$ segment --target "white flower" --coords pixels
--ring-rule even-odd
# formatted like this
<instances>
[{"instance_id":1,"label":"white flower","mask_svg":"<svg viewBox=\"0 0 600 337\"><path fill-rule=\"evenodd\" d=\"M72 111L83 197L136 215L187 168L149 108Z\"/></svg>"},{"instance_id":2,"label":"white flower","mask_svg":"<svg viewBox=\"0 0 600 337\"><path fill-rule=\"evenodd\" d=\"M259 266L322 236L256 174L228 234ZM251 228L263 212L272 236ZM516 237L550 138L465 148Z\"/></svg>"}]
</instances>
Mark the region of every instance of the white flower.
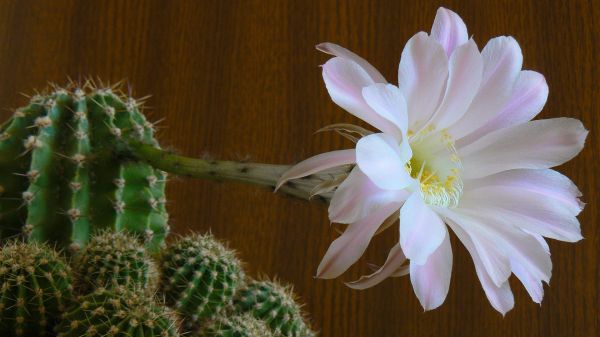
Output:
<instances>
[{"instance_id":1,"label":"white flower","mask_svg":"<svg viewBox=\"0 0 600 337\"><path fill-rule=\"evenodd\" d=\"M552 268L549 250L544 237L571 242L582 239L577 216L583 208L578 188L566 177L550 168L568 161L581 151L587 132L579 120L564 118L531 121L541 110L546 101L548 90L544 77L537 72L522 70L522 55L518 43L511 37L502 36L490 40L481 52L468 34L462 19L453 11L439 8L430 34L419 32L408 41L401 55L397 85L389 84L373 66L355 54L337 45L325 43L316 48L334 56L323 65L323 78L332 100L346 110L379 130L375 133L351 126L337 127L338 131L357 140L355 149L324 153L300 163L284 174L279 186L290 180L341 165L355 164L351 172L336 189L329 207L330 221L349 224L343 234L332 243L317 271L317 277L332 278L340 275L362 255L373 236L399 219L400 240L379 270L347 285L360 289L372 286L389 277L409 274L415 292L426 311L437 307L445 301L451 277L452 255L448 226L472 255L477 274L488 298L495 309L504 314L514 306L514 299L507 280L513 272L519 278L535 302L542 302L544 282L549 282Z\"/></svg>"}]
</instances>

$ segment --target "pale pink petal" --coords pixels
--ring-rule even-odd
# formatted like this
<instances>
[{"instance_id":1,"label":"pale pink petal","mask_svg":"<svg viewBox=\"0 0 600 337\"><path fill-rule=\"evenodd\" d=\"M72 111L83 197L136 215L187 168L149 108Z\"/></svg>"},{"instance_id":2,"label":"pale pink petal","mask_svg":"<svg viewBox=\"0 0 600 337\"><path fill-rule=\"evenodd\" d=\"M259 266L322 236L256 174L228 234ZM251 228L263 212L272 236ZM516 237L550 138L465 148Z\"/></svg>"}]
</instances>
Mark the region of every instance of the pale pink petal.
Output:
<instances>
[{"instance_id":1,"label":"pale pink petal","mask_svg":"<svg viewBox=\"0 0 600 337\"><path fill-rule=\"evenodd\" d=\"M411 260L411 264L415 263L421 265L425 263L427 259L440 245L448 234L444 223L439 217L423 200L419 191L412 194L406 201L400 211L400 240L401 246L407 258Z\"/></svg>"},{"instance_id":2,"label":"pale pink petal","mask_svg":"<svg viewBox=\"0 0 600 337\"><path fill-rule=\"evenodd\" d=\"M553 118L555 119L537 120L496 131L485 136L471 144L459 149L459 153L463 166L462 179L474 179L512 169L544 169L559 165L571 159L579 153L583 147L587 131L579 120L568 118Z\"/></svg>"},{"instance_id":3,"label":"pale pink petal","mask_svg":"<svg viewBox=\"0 0 600 337\"><path fill-rule=\"evenodd\" d=\"M477 209L470 209L456 208L451 211L447 211L443 214L466 231L473 240L475 234L484 236L488 236L490 241L487 245L492 245L498 248L503 255L507 257L511 262L516 261L530 272L536 279L548 282L551 276L552 266L550 256L534 237L513 226L509 219L489 216L488 214ZM495 280L495 285L500 285L500 283ZM478 243L474 239L475 246Z\"/></svg>"},{"instance_id":4,"label":"pale pink petal","mask_svg":"<svg viewBox=\"0 0 600 337\"><path fill-rule=\"evenodd\" d=\"M457 139L462 137L476 130L499 114L509 99L516 81L521 70L523 58L519 45L515 39L511 37L501 36L490 40L484 48L481 54L483 61L483 74L481 84L478 92L466 113L459 121L450 128L449 133Z\"/></svg>"},{"instance_id":5,"label":"pale pink petal","mask_svg":"<svg viewBox=\"0 0 600 337\"><path fill-rule=\"evenodd\" d=\"M468 234L469 240L476 251L480 263L485 269L486 273L497 287L500 287L509 277L511 273L509 258L497 241L496 234L489 226L474 219L458 213L454 210L446 209L438 209L438 212L444 216L447 223L452 222L461 228ZM456 225L452 229L456 232ZM464 242L463 238L460 239Z\"/></svg>"},{"instance_id":6,"label":"pale pink petal","mask_svg":"<svg viewBox=\"0 0 600 337\"><path fill-rule=\"evenodd\" d=\"M350 224L340 237L333 241L321 262L317 271L317 277L326 279L338 277L362 256L375 232L382 222L399 208L399 203L392 203L381 208L358 222Z\"/></svg>"},{"instance_id":7,"label":"pale pink petal","mask_svg":"<svg viewBox=\"0 0 600 337\"><path fill-rule=\"evenodd\" d=\"M425 310L431 310L440 306L444 301L448 292L451 278L452 266L452 251L448 234L446 235L442 243L429 257L424 265L419 265L411 261L410 266L410 276L414 291L421 304Z\"/></svg>"},{"instance_id":8,"label":"pale pink petal","mask_svg":"<svg viewBox=\"0 0 600 337\"><path fill-rule=\"evenodd\" d=\"M399 244L397 244L390 249L388 256L383 266L378 270L371 274L366 276L362 276L359 280L351 282L347 282L346 285L351 288L361 290L372 287L380 283L387 278L394 274L402 265L406 260L406 258Z\"/></svg>"},{"instance_id":9,"label":"pale pink petal","mask_svg":"<svg viewBox=\"0 0 600 337\"><path fill-rule=\"evenodd\" d=\"M544 293L543 284L541 280L534 277L527 268L526 268L517 261L515 260L511 260L511 267L514 273L519 279L526 289L530 295L533 301L537 303L541 303Z\"/></svg>"},{"instance_id":10,"label":"pale pink petal","mask_svg":"<svg viewBox=\"0 0 600 337\"><path fill-rule=\"evenodd\" d=\"M478 90L482 79L483 63L481 55L474 41L470 39L467 43L457 48L450 58L449 65L449 76L443 100L431 120L433 125L438 129L443 129L449 127L462 118L469 107Z\"/></svg>"},{"instance_id":11,"label":"pale pink petal","mask_svg":"<svg viewBox=\"0 0 600 337\"><path fill-rule=\"evenodd\" d=\"M477 275L489 301L493 307L503 315L504 315L514 307L514 299L508 280L497 286L487 272L483 262L479 255L478 251L470 236L459 226L450 221L448 223L470 254L473 260Z\"/></svg>"},{"instance_id":12,"label":"pale pink petal","mask_svg":"<svg viewBox=\"0 0 600 337\"><path fill-rule=\"evenodd\" d=\"M370 76L373 81L377 83L388 83L378 70L367 61L351 51L336 44L326 42L317 45L316 49L322 52L332 55L347 59L356 63L362 67Z\"/></svg>"},{"instance_id":13,"label":"pale pink petal","mask_svg":"<svg viewBox=\"0 0 600 337\"><path fill-rule=\"evenodd\" d=\"M329 207L329 217L330 221L338 223L352 223L358 221L384 206L390 203L403 201L407 196L407 192L400 190L383 190L379 188L356 166L346 179L340 185L335 192L331 200Z\"/></svg>"},{"instance_id":14,"label":"pale pink petal","mask_svg":"<svg viewBox=\"0 0 600 337\"><path fill-rule=\"evenodd\" d=\"M467 42L468 36L467 29L465 24L459 15L452 11L442 7L440 7L437 12L431 31L431 35L444 49L448 57L449 57L457 47Z\"/></svg>"},{"instance_id":15,"label":"pale pink petal","mask_svg":"<svg viewBox=\"0 0 600 337\"><path fill-rule=\"evenodd\" d=\"M508 219L513 225L529 232L564 241L574 242L582 239L579 221L576 217L583 208L583 204L579 201L580 191L567 177L555 171L548 169L542 170L510 170L479 179L466 181L461 202L461 207L469 208L487 214L487 216Z\"/></svg>"},{"instance_id":16,"label":"pale pink petal","mask_svg":"<svg viewBox=\"0 0 600 337\"><path fill-rule=\"evenodd\" d=\"M522 230L535 238L546 253L550 255L550 249L548 244L544 237L536 233L533 233L525 229Z\"/></svg>"},{"instance_id":17,"label":"pale pink petal","mask_svg":"<svg viewBox=\"0 0 600 337\"><path fill-rule=\"evenodd\" d=\"M416 34L407 42L402 53L399 68L398 80L400 89L404 95L407 102L409 124L415 133L418 129L427 123L432 116L441 100L448 74L448 60L442 47L432 38L428 36L424 31Z\"/></svg>"},{"instance_id":18,"label":"pale pink petal","mask_svg":"<svg viewBox=\"0 0 600 337\"><path fill-rule=\"evenodd\" d=\"M334 167L355 163L356 160L355 149L349 149L347 150L341 150L323 153L309 158L293 166L281 176L277 184L276 189L278 189L289 180L300 178L306 176Z\"/></svg>"},{"instance_id":19,"label":"pale pink petal","mask_svg":"<svg viewBox=\"0 0 600 337\"><path fill-rule=\"evenodd\" d=\"M542 74L532 71L521 71L513 89L511 96L499 114L476 131L461 139L457 142L457 146L460 147L467 145L487 134L494 131L514 125L524 123L534 118L541 111L547 100L549 89L544 77Z\"/></svg>"},{"instance_id":20,"label":"pale pink petal","mask_svg":"<svg viewBox=\"0 0 600 337\"><path fill-rule=\"evenodd\" d=\"M393 132L397 129L392 123L376 113L367 105L362 96L362 89L375 83L369 74L358 64L348 59L338 57L334 57L326 62L323 66L323 78L327 89L333 101L341 107L350 113L384 132Z\"/></svg>"},{"instance_id":21,"label":"pale pink petal","mask_svg":"<svg viewBox=\"0 0 600 337\"><path fill-rule=\"evenodd\" d=\"M365 174L379 187L383 189L399 190L409 186L413 181L405 167L412 154L409 146L400 146L395 138L389 134L379 133L360 138L356 146L356 163ZM406 141L401 142L406 145Z\"/></svg>"},{"instance_id":22,"label":"pale pink petal","mask_svg":"<svg viewBox=\"0 0 600 337\"><path fill-rule=\"evenodd\" d=\"M362 92L363 97L369 106L377 113L394 124L401 133L396 135L398 139L402 139L403 135L406 135L408 128L408 122L406 102L402 93L398 87L388 84L377 83L364 88Z\"/></svg>"}]
</instances>

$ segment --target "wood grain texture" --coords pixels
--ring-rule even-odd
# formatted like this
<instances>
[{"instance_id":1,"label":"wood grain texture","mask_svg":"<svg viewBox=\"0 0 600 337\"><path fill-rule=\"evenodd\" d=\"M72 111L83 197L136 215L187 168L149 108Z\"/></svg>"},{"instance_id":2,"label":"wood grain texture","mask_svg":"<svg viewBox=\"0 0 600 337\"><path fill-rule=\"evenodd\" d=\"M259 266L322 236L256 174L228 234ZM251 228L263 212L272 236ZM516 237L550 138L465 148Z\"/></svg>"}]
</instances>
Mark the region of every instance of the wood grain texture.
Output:
<instances>
[{"instance_id":1,"label":"wood grain texture","mask_svg":"<svg viewBox=\"0 0 600 337\"><path fill-rule=\"evenodd\" d=\"M560 169L581 187L587 206L580 218L585 239L576 244L550 241L554 266L552 280L541 307L532 302L521 285L511 281L516 300L515 308L504 318L489 306L466 250L454 240L454 268L450 294L441 308L424 314L407 278L390 280L365 292L347 289L341 280L326 281L313 279L317 265L336 233L329 224L325 206L293 200L253 187L173 178L168 190L173 227L179 232L210 230L236 247L254 275L264 273L294 284L322 337L450 336L502 336L527 337L600 336L600 233L598 226L600 149L597 131L600 126L600 53L600 2L589 0L553 1L286 1L277 0L219 1L41 1L17 0L0 2L0 105L7 108L16 108L27 101L17 93L44 87L47 81L66 82L67 78L94 76L113 82L126 78L136 96L152 94L150 115L153 120L164 119L160 135L161 143L189 155L289 164L317 153L350 145L334 134L312 134L316 129L331 123L356 121L331 102L322 82L319 66L328 58L314 49L315 44L325 41L336 42L367 58L390 80L395 81L400 54L405 42L417 31L430 29L437 7L442 5L459 12L481 48L491 36L512 35L520 42L525 58L525 67L545 74L551 93L541 118L564 116L579 118L591 132L584 152ZM362 261L342 279L350 280L367 271L365 262L382 262L397 237L392 234L377 238Z\"/></svg>"}]
</instances>

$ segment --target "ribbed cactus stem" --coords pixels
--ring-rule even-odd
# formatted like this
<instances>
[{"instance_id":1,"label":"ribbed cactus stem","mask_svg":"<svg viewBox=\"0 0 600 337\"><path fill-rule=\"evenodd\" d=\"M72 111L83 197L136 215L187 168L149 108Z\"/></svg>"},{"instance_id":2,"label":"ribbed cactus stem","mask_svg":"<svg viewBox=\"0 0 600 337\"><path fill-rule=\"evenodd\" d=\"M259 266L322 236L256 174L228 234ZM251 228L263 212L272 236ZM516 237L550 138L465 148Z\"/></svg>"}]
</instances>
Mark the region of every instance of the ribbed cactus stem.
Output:
<instances>
[{"instance_id":1,"label":"ribbed cactus stem","mask_svg":"<svg viewBox=\"0 0 600 337\"><path fill-rule=\"evenodd\" d=\"M182 176L220 181L229 181L266 187L274 190L280 177L292 166L257 163L192 158L184 156L147 144L132 139L129 143L131 152L139 159L146 162L152 166L163 171ZM317 199L328 201L332 195L326 194L314 195L314 190L324 183L335 180L338 176L347 175L347 169L342 168L308 176L304 178L290 181L277 190L288 195L306 200Z\"/></svg>"}]
</instances>

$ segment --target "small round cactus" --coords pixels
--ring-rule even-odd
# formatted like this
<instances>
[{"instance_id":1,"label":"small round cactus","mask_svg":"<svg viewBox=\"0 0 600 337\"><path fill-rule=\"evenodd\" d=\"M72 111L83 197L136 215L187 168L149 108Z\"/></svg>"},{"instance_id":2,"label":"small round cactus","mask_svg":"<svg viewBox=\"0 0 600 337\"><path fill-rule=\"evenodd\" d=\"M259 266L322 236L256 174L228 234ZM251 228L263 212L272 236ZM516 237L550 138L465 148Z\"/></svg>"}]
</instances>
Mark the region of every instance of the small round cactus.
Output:
<instances>
[{"instance_id":1,"label":"small round cactus","mask_svg":"<svg viewBox=\"0 0 600 337\"><path fill-rule=\"evenodd\" d=\"M260 320L249 314L242 314L244 315L223 316L215 319L208 323L204 329L197 335L200 337L275 337L264 321Z\"/></svg>"},{"instance_id":2,"label":"small round cactus","mask_svg":"<svg viewBox=\"0 0 600 337\"><path fill-rule=\"evenodd\" d=\"M120 286L133 286L153 292L157 283L158 274L154 263L150 258L137 236L125 231L114 232L107 229L93 236L87 246L75 256L74 263L75 272L77 276L76 285L78 290L84 293L100 287L109 288Z\"/></svg>"},{"instance_id":3,"label":"small round cactus","mask_svg":"<svg viewBox=\"0 0 600 337\"><path fill-rule=\"evenodd\" d=\"M77 305L73 306L64 314L61 323L56 327L57 337L107 336L116 337L131 337L140 336L175 337L179 336L177 319L173 313L165 307L157 304L151 296L146 295L144 291L123 287L118 287L110 290L99 288L90 294L80 297Z\"/></svg>"},{"instance_id":4,"label":"small round cactus","mask_svg":"<svg viewBox=\"0 0 600 337\"><path fill-rule=\"evenodd\" d=\"M272 330L276 336L295 337L302 337L315 336L306 322L300 307L296 302L291 287L285 287L275 282L269 281L252 281L243 288L238 291L234 303L234 310L241 313L250 313L255 317L264 320Z\"/></svg>"},{"instance_id":5,"label":"small round cactus","mask_svg":"<svg viewBox=\"0 0 600 337\"><path fill-rule=\"evenodd\" d=\"M72 302L72 289L69 266L54 250L43 244L30 244L14 241L6 244L0 251L0 336L41 336L49 334L65 309Z\"/></svg>"},{"instance_id":6,"label":"small round cactus","mask_svg":"<svg viewBox=\"0 0 600 337\"><path fill-rule=\"evenodd\" d=\"M182 238L167 248L163 254L163 263L161 283L161 288L164 292L167 303L186 316L190 324L213 318L224 308L231 305L234 293L243 280L243 272L235 253L216 240L210 233L206 235L192 235Z\"/></svg>"}]
</instances>

